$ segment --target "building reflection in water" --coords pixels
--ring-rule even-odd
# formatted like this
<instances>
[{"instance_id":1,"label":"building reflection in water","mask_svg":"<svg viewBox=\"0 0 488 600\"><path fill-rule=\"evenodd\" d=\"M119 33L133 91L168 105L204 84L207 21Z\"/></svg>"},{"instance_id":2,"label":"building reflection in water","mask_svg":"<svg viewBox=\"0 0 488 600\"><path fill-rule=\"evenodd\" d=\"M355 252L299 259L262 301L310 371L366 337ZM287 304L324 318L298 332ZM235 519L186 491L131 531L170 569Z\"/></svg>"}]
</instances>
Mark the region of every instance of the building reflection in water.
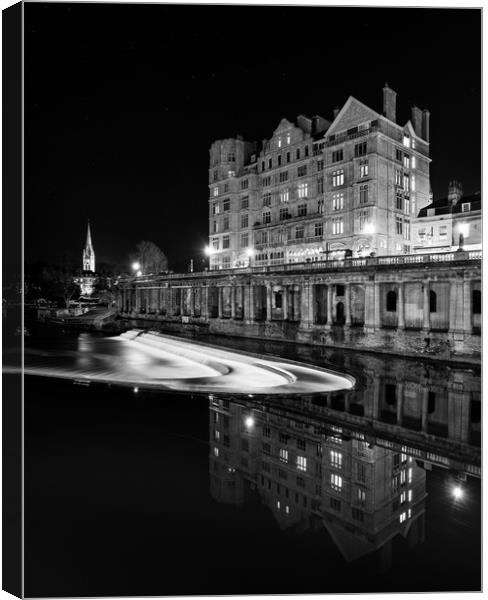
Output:
<instances>
[{"instance_id":1,"label":"building reflection in water","mask_svg":"<svg viewBox=\"0 0 488 600\"><path fill-rule=\"evenodd\" d=\"M468 371L451 371L447 380L426 381L425 372L416 380L414 370L397 379L393 365L387 377L364 378L358 389L350 392L295 398L229 398L209 395L210 419L210 467L211 495L219 502L241 505L255 493L271 510L280 527L299 531L325 529L348 563L376 551L380 571L387 571L391 567L392 541L397 535L403 536L411 548L425 540L426 472L434 466L449 469L460 491L466 475L480 477L480 432L479 381Z\"/></svg>"}]
</instances>

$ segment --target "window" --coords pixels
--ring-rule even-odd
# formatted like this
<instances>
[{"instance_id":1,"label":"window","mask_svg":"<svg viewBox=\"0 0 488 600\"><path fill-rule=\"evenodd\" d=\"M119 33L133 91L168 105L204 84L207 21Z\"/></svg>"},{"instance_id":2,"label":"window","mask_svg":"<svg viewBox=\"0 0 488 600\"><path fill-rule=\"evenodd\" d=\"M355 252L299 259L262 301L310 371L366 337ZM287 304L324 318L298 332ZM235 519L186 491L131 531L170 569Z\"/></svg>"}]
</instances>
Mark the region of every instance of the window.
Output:
<instances>
[{"instance_id":1,"label":"window","mask_svg":"<svg viewBox=\"0 0 488 600\"><path fill-rule=\"evenodd\" d=\"M272 196L270 192L268 192L263 195L263 205L264 207L268 207L271 206L271 202Z\"/></svg>"},{"instance_id":2,"label":"window","mask_svg":"<svg viewBox=\"0 0 488 600\"><path fill-rule=\"evenodd\" d=\"M332 195L332 207L334 211L343 210L344 208L344 194L342 193L337 193Z\"/></svg>"},{"instance_id":3,"label":"window","mask_svg":"<svg viewBox=\"0 0 488 600\"><path fill-rule=\"evenodd\" d=\"M306 175L307 175L307 165L302 165L297 168L297 177L302 177Z\"/></svg>"},{"instance_id":4,"label":"window","mask_svg":"<svg viewBox=\"0 0 488 600\"><path fill-rule=\"evenodd\" d=\"M471 209L471 204L469 203L462 203L461 208L462 212L469 212Z\"/></svg>"},{"instance_id":5,"label":"window","mask_svg":"<svg viewBox=\"0 0 488 600\"><path fill-rule=\"evenodd\" d=\"M216 197L219 195L219 190L218 186L217 186L213 188L213 196Z\"/></svg>"},{"instance_id":6,"label":"window","mask_svg":"<svg viewBox=\"0 0 488 600\"><path fill-rule=\"evenodd\" d=\"M396 232L398 235L402 235L403 233L403 222L402 218L396 217Z\"/></svg>"},{"instance_id":7,"label":"window","mask_svg":"<svg viewBox=\"0 0 488 600\"><path fill-rule=\"evenodd\" d=\"M481 314L481 291L479 290L473 290L472 293L472 310L473 314Z\"/></svg>"},{"instance_id":8,"label":"window","mask_svg":"<svg viewBox=\"0 0 488 600\"><path fill-rule=\"evenodd\" d=\"M219 238L216 238L212 240L212 246L214 250L218 250L219 248Z\"/></svg>"},{"instance_id":9,"label":"window","mask_svg":"<svg viewBox=\"0 0 488 600\"><path fill-rule=\"evenodd\" d=\"M306 450L306 441L301 439L297 439L297 448L304 451Z\"/></svg>"},{"instance_id":10,"label":"window","mask_svg":"<svg viewBox=\"0 0 488 600\"><path fill-rule=\"evenodd\" d=\"M336 498L332 497L330 499L330 507L334 510L338 512L342 511L341 510L341 501Z\"/></svg>"},{"instance_id":11,"label":"window","mask_svg":"<svg viewBox=\"0 0 488 600\"><path fill-rule=\"evenodd\" d=\"M298 198L306 198L308 195L308 183L300 183L298 186Z\"/></svg>"},{"instance_id":12,"label":"window","mask_svg":"<svg viewBox=\"0 0 488 600\"><path fill-rule=\"evenodd\" d=\"M344 170L340 169L342 170L334 171L332 174L332 187L337 187L343 185L344 185Z\"/></svg>"},{"instance_id":13,"label":"window","mask_svg":"<svg viewBox=\"0 0 488 600\"><path fill-rule=\"evenodd\" d=\"M218 180L218 172L216 169L213 173L213 180L214 182Z\"/></svg>"},{"instance_id":14,"label":"window","mask_svg":"<svg viewBox=\"0 0 488 600\"><path fill-rule=\"evenodd\" d=\"M439 226L439 239L442 240L446 240L447 238L447 227L446 225L443 225Z\"/></svg>"},{"instance_id":15,"label":"window","mask_svg":"<svg viewBox=\"0 0 488 600\"><path fill-rule=\"evenodd\" d=\"M306 457L302 456L298 455L300 456L297 456L297 469L305 472L307 469L307 461Z\"/></svg>"},{"instance_id":16,"label":"window","mask_svg":"<svg viewBox=\"0 0 488 600\"><path fill-rule=\"evenodd\" d=\"M241 215L241 228L247 228L249 225L249 216L247 213Z\"/></svg>"},{"instance_id":17,"label":"window","mask_svg":"<svg viewBox=\"0 0 488 600\"><path fill-rule=\"evenodd\" d=\"M274 293L274 302L275 308L280 309L284 308L283 307L283 293L280 291L278 291Z\"/></svg>"},{"instance_id":18,"label":"window","mask_svg":"<svg viewBox=\"0 0 488 600\"><path fill-rule=\"evenodd\" d=\"M299 160L300 158L300 150L298 147L296 150L296 159Z\"/></svg>"},{"instance_id":19,"label":"window","mask_svg":"<svg viewBox=\"0 0 488 600\"><path fill-rule=\"evenodd\" d=\"M338 149L340 150L333 151L332 154L332 160L331 158L332 163L339 162L343 160L343 149Z\"/></svg>"},{"instance_id":20,"label":"window","mask_svg":"<svg viewBox=\"0 0 488 600\"><path fill-rule=\"evenodd\" d=\"M366 502L366 493L363 489L359 488L357 490L357 499L358 503L363 504L367 503Z\"/></svg>"},{"instance_id":21,"label":"window","mask_svg":"<svg viewBox=\"0 0 488 600\"><path fill-rule=\"evenodd\" d=\"M230 210L230 199L226 198L228 199L224 199L223 204L223 211L226 212Z\"/></svg>"},{"instance_id":22,"label":"window","mask_svg":"<svg viewBox=\"0 0 488 600\"><path fill-rule=\"evenodd\" d=\"M228 192L229 188L229 184L227 183L225 183L224 186L224 193Z\"/></svg>"},{"instance_id":23,"label":"window","mask_svg":"<svg viewBox=\"0 0 488 600\"><path fill-rule=\"evenodd\" d=\"M404 200L402 191L401 191L397 189L396 194L396 209L399 210L403 211L403 200Z\"/></svg>"},{"instance_id":24,"label":"window","mask_svg":"<svg viewBox=\"0 0 488 600\"><path fill-rule=\"evenodd\" d=\"M269 158L268 161L268 168L271 169L272 167L272 158Z\"/></svg>"},{"instance_id":25,"label":"window","mask_svg":"<svg viewBox=\"0 0 488 600\"><path fill-rule=\"evenodd\" d=\"M323 214L324 212L324 200L323 198L319 198L317 202L317 211L319 214Z\"/></svg>"},{"instance_id":26,"label":"window","mask_svg":"<svg viewBox=\"0 0 488 600\"><path fill-rule=\"evenodd\" d=\"M248 183L249 183L247 179L240 181L240 186L241 190L248 189Z\"/></svg>"},{"instance_id":27,"label":"window","mask_svg":"<svg viewBox=\"0 0 488 600\"><path fill-rule=\"evenodd\" d=\"M330 458L331 466L335 468L340 469L342 468L342 453L335 451L330 451Z\"/></svg>"},{"instance_id":28,"label":"window","mask_svg":"<svg viewBox=\"0 0 488 600\"><path fill-rule=\"evenodd\" d=\"M219 457L219 449L218 447L214 447L213 449L214 455L215 457Z\"/></svg>"},{"instance_id":29,"label":"window","mask_svg":"<svg viewBox=\"0 0 488 600\"><path fill-rule=\"evenodd\" d=\"M267 176L262 178L262 183L263 187L266 187L271 185L271 176Z\"/></svg>"},{"instance_id":30,"label":"window","mask_svg":"<svg viewBox=\"0 0 488 600\"><path fill-rule=\"evenodd\" d=\"M229 153L227 156L227 162L235 162L235 153Z\"/></svg>"},{"instance_id":31,"label":"window","mask_svg":"<svg viewBox=\"0 0 488 600\"><path fill-rule=\"evenodd\" d=\"M220 212L220 204L218 203L213 203L212 210L213 214L219 214Z\"/></svg>"},{"instance_id":32,"label":"window","mask_svg":"<svg viewBox=\"0 0 488 600\"><path fill-rule=\"evenodd\" d=\"M245 234L241 234L240 243L240 247L243 248L247 248L249 244L249 234L247 233L243 233Z\"/></svg>"},{"instance_id":33,"label":"window","mask_svg":"<svg viewBox=\"0 0 488 600\"><path fill-rule=\"evenodd\" d=\"M387 293L386 298L386 311L389 312L396 312L397 310L397 294L395 291L391 290Z\"/></svg>"},{"instance_id":34,"label":"window","mask_svg":"<svg viewBox=\"0 0 488 600\"><path fill-rule=\"evenodd\" d=\"M360 178L363 178L368 176L369 172L369 162L366 160L364 160L360 162Z\"/></svg>"},{"instance_id":35,"label":"window","mask_svg":"<svg viewBox=\"0 0 488 600\"><path fill-rule=\"evenodd\" d=\"M217 221L213 221L213 233L217 233L219 230L218 226L218 222Z\"/></svg>"},{"instance_id":36,"label":"window","mask_svg":"<svg viewBox=\"0 0 488 600\"><path fill-rule=\"evenodd\" d=\"M282 142L281 137L278 137L277 144L278 148L281 148L282 144Z\"/></svg>"},{"instance_id":37,"label":"window","mask_svg":"<svg viewBox=\"0 0 488 600\"><path fill-rule=\"evenodd\" d=\"M308 145L304 147L305 158L306 157L310 156L309 155L309 147Z\"/></svg>"},{"instance_id":38,"label":"window","mask_svg":"<svg viewBox=\"0 0 488 600\"><path fill-rule=\"evenodd\" d=\"M288 463L288 450L283 448L282 447L279 451L279 457L281 462Z\"/></svg>"},{"instance_id":39,"label":"window","mask_svg":"<svg viewBox=\"0 0 488 600\"><path fill-rule=\"evenodd\" d=\"M410 136L408 134L404 134L403 139L403 145L408 148L411 146Z\"/></svg>"},{"instance_id":40,"label":"window","mask_svg":"<svg viewBox=\"0 0 488 600\"><path fill-rule=\"evenodd\" d=\"M229 228L229 218L227 215L223 220L223 231L227 231Z\"/></svg>"},{"instance_id":41,"label":"window","mask_svg":"<svg viewBox=\"0 0 488 600\"><path fill-rule=\"evenodd\" d=\"M279 195L280 200L280 203L288 203L289 201L289 192L288 188L285 188L280 191L280 197Z\"/></svg>"},{"instance_id":42,"label":"window","mask_svg":"<svg viewBox=\"0 0 488 600\"><path fill-rule=\"evenodd\" d=\"M406 219L404 221L404 227L403 236L405 240L409 240L410 238L410 221Z\"/></svg>"},{"instance_id":43,"label":"window","mask_svg":"<svg viewBox=\"0 0 488 600\"><path fill-rule=\"evenodd\" d=\"M289 163L291 159L290 152L287 152L286 155L286 162Z\"/></svg>"},{"instance_id":44,"label":"window","mask_svg":"<svg viewBox=\"0 0 488 600\"><path fill-rule=\"evenodd\" d=\"M245 196L241 198L241 209L248 209L249 205L249 197L247 196Z\"/></svg>"},{"instance_id":45,"label":"window","mask_svg":"<svg viewBox=\"0 0 488 600\"><path fill-rule=\"evenodd\" d=\"M404 214L406 215L410 215L411 207L410 197L408 196L407 195L404 199Z\"/></svg>"},{"instance_id":46,"label":"window","mask_svg":"<svg viewBox=\"0 0 488 600\"><path fill-rule=\"evenodd\" d=\"M403 177L403 189L407 192L411 191L410 190L410 178L409 174L404 174Z\"/></svg>"},{"instance_id":47,"label":"window","mask_svg":"<svg viewBox=\"0 0 488 600\"><path fill-rule=\"evenodd\" d=\"M335 289L336 295L342 297L344 296L345 288L346 287L342 284L336 284Z\"/></svg>"},{"instance_id":48,"label":"window","mask_svg":"<svg viewBox=\"0 0 488 600\"><path fill-rule=\"evenodd\" d=\"M314 233L316 237L322 236L323 234L323 223L315 223L314 228Z\"/></svg>"},{"instance_id":49,"label":"window","mask_svg":"<svg viewBox=\"0 0 488 600\"><path fill-rule=\"evenodd\" d=\"M305 480L301 477L297 476L296 481L298 487L305 488Z\"/></svg>"},{"instance_id":50,"label":"window","mask_svg":"<svg viewBox=\"0 0 488 600\"><path fill-rule=\"evenodd\" d=\"M295 239L300 239L304 238L304 227L301 225L300 225L296 227L295 234Z\"/></svg>"},{"instance_id":51,"label":"window","mask_svg":"<svg viewBox=\"0 0 488 600\"><path fill-rule=\"evenodd\" d=\"M410 169L410 157L408 154L404 154L403 157L403 167L408 169L409 167Z\"/></svg>"},{"instance_id":52,"label":"window","mask_svg":"<svg viewBox=\"0 0 488 600\"><path fill-rule=\"evenodd\" d=\"M271 452L271 447L269 443L263 443L262 445L263 453L267 455L269 455Z\"/></svg>"},{"instance_id":53,"label":"window","mask_svg":"<svg viewBox=\"0 0 488 600\"><path fill-rule=\"evenodd\" d=\"M263 436L269 438L271 437L271 429L268 427L264 427L263 430Z\"/></svg>"},{"instance_id":54,"label":"window","mask_svg":"<svg viewBox=\"0 0 488 600\"><path fill-rule=\"evenodd\" d=\"M324 168L324 160L322 159L317 161L317 171L322 171Z\"/></svg>"},{"instance_id":55,"label":"window","mask_svg":"<svg viewBox=\"0 0 488 600\"><path fill-rule=\"evenodd\" d=\"M261 168L263 172L265 169L265 161L263 160L261 164Z\"/></svg>"},{"instance_id":56,"label":"window","mask_svg":"<svg viewBox=\"0 0 488 600\"><path fill-rule=\"evenodd\" d=\"M324 180L323 178L319 178L317 181L317 193L319 193L319 194L324 192Z\"/></svg>"},{"instance_id":57,"label":"window","mask_svg":"<svg viewBox=\"0 0 488 600\"><path fill-rule=\"evenodd\" d=\"M230 238L227 234L227 236L223 236L222 241L222 245L223 249L228 249L230 246Z\"/></svg>"},{"instance_id":58,"label":"window","mask_svg":"<svg viewBox=\"0 0 488 600\"><path fill-rule=\"evenodd\" d=\"M370 222L369 221L369 210L363 210L359 212L359 230L362 231L365 229L365 225Z\"/></svg>"},{"instance_id":59,"label":"window","mask_svg":"<svg viewBox=\"0 0 488 600\"><path fill-rule=\"evenodd\" d=\"M290 218L289 211L288 213L288 208L282 208L281 210L280 208L279 217L280 221L283 220Z\"/></svg>"},{"instance_id":60,"label":"window","mask_svg":"<svg viewBox=\"0 0 488 600\"><path fill-rule=\"evenodd\" d=\"M355 145L354 152L355 157L359 157L365 155L367 152L367 142L362 142L360 143Z\"/></svg>"},{"instance_id":61,"label":"window","mask_svg":"<svg viewBox=\"0 0 488 600\"><path fill-rule=\"evenodd\" d=\"M403 512L399 517L399 522L402 523L406 520L406 512Z\"/></svg>"},{"instance_id":62,"label":"window","mask_svg":"<svg viewBox=\"0 0 488 600\"><path fill-rule=\"evenodd\" d=\"M429 296L429 309L430 313L436 313L437 311L437 295L435 291L431 290L430 289Z\"/></svg>"},{"instance_id":63,"label":"window","mask_svg":"<svg viewBox=\"0 0 488 600\"><path fill-rule=\"evenodd\" d=\"M267 224L271 223L271 212L269 211L264 211L262 214L263 224Z\"/></svg>"},{"instance_id":64,"label":"window","mask_svg":"<svg viewBox=\"0 0 488 600\"><path fill-rule=\"evenodd\" d=\"M285 182L288 180L288 171L281 171L279 175L279 179L280 183Z\"/></svg>"},{"instance_id":65,"label":"window","mask_svg":"<svg viewBox=\"0 0 488 600\"><path fill-rule=\"evenodd\" d=\"M364 520L364 514L362 510L356 508L352 508L351 514L353 519L359 521L359 522L363 522Z\"/></svg>"},{"instance_id":66,"label":"window","mask_svg":"<svg viewBox=\"0 0 488 600\"><path fill-rule=\"evenodd\" d=\"M357 466L357 480L363 483L366 482L366 467L364 463L358 461Z\"/></svg>"},{"instance_id":67,"label":"window","mask_svg":"<svg viewBox=\"0 0 488 600\"><path fill-rule=\"evenodd\" d=\"M396 185L402 188L403 187L403 183L402 172L400 169L396 169L395 172L395 185Z\"/></svg>"},{"instance_id":68,"label":"window","mask_svg":"<svg viewBox=\"0 0 488 600\"><path fill-rule=\"evenodd\" d=\"M402 155L403 155L402 151L398 148L396 148L396 160L400 162L402 162Z\"/></svg>"},{"instance_id":69,"label":"window","mask_svg":"<svg viewBox=\"0 0 488 600\"><path fill-rule=\"evenodd\" d=\"M279 154L277 158L278 166L281 166L282 162L282 156L280 155Z\"/></svg>"},{"instance_id":70,"label":"window","mask_svg":"<svg viewBox=\"0 0 488 600\"><path fill-rule=\"evenodd\" d=\"M280 469L279 468L278 473L279 478L286 480L287 478L287 473L284 469Z\"/></svg>"},{"instance_id":71,"label":"window","mask_svg":"<svg viewBox=\"0 0 488 600\"><path fill-rule=\"evenodd\" d=\"M360 204L364 204L368 202L368 184L364 184L359 186L359 200Z\"/></svg>"},{"instance_id":72,"label":"window","mask_svg":"<svg viewBox=\"0 0 488 600\"><path fill-rule=\"evenodd\" d=\"M332 472L331 477L331 488L337 492L341 492L342 488L342 477Z\"/></svg>"},{"instance_id":73,"label":"window","mask_svg":"<svg viewBox=\"0 0 488 600\"><path fill-rule=\"evenodd\" d=\"M345 233L344 232L344 224L343 219L334 219L332 225L332 231L333 235L337 235Z\"/></svg>"},{"instance_id":74,"label":"window","mask_svg":"<svg viewBox=\"0 0 488 600\"><path fill-rule=\"evenodd\" d=\"M307 205L305 204L301 204L299 205L298 206L298 216L306 216L307 214Z\"/></svg>"}]
</instances>

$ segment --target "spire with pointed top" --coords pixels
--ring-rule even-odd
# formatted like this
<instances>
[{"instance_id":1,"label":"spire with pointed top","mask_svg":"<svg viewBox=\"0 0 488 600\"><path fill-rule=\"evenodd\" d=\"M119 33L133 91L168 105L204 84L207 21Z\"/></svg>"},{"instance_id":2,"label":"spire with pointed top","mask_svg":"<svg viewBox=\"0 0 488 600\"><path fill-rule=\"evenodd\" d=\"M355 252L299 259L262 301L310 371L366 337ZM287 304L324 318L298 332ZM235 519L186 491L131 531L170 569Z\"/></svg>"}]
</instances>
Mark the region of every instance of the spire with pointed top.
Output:
<instances>
[{"instance_id":1,"label":"spire with pointed top","mask_svg":"<svg viewBox=\"0 0 488 600\"><path fill-rule=\"evenodd\" d=\"M90 223L88 219L87 234L85 247L83 251L83 271L88 271L95 272L95 255L92 243L91 236Z\"/></svg>"}]
</instances>

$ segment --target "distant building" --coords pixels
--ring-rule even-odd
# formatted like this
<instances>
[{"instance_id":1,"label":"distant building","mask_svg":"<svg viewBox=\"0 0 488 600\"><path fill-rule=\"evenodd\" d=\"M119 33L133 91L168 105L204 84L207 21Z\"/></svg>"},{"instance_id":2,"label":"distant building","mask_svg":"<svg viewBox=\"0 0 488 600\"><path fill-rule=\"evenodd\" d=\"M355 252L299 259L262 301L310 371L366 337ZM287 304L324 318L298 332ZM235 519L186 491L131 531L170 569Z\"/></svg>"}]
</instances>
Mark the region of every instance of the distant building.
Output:
<instances>
[{"instance_id":1,"label":"distant building","mask_svg":"<svg viewBox=\"0 0 488 600\"><path fill-rule=\"evenodd\" d=\"M350 251L351 255L408 253L412 251L411 224L413 218L430 202L429 111L413 107L411 119L404 126L396 123L396 93L386 85L383 89L383 114L378 113L351 96L340 110L336 108L332 122L317 115L311 118L300 115L295 124L283 118L271 138L260 143L245 141L240 137L215 141L210 148L209 191L209 241L210 269L217 269L323 260L332 252Z\"/></svg>"},{"instance_id":2,"label":"distant building","mask_svg":"<svg viewBox=\"0 0 488 600\"><path fill-rule=\"evenodd\" d=\"M97 279L95 271L95 254L92 242L91 236L90 223L88 222L86 242L82 255L82 271L81 275L75 278L75 282L80 286L82 297L88 297L92 295Z\"/></svg>"},{"instance_id":3,"label":"distant building","mask_svg":"<svg viewBox=\"0 0 488 600\"><path fill-rule=\"evenodd\" d=\"M433 202L419 211L418 217L412 225L412 237L414 252L442 252L457 249L460 245L466 250L482 250L481 197L479 193L469 196L463 196L463 190L461 184L456 181L450 181L447 197Z\"/></svg>"}]
</instances>

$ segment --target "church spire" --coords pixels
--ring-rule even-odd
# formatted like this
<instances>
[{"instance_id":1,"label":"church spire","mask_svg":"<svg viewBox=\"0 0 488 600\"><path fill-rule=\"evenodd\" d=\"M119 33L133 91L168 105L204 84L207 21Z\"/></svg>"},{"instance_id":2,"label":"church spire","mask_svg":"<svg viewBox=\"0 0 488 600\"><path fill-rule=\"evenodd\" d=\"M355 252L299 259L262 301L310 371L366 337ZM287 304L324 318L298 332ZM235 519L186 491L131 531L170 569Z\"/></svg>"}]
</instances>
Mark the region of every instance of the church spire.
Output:
<instances>
[{"instance_id":1,"label":"church spire","mask_svg":"<svg viewBox=\"0 0 488 600\"><path fill-rule=\"evenodd\" d=\"M91 235L90 223L88 219L87 234L85 247L83 251L83 256L82 260L83 264L83 271L88 271L95 272L95 255L92 243Z\"/></svg>"}]
</instances>

